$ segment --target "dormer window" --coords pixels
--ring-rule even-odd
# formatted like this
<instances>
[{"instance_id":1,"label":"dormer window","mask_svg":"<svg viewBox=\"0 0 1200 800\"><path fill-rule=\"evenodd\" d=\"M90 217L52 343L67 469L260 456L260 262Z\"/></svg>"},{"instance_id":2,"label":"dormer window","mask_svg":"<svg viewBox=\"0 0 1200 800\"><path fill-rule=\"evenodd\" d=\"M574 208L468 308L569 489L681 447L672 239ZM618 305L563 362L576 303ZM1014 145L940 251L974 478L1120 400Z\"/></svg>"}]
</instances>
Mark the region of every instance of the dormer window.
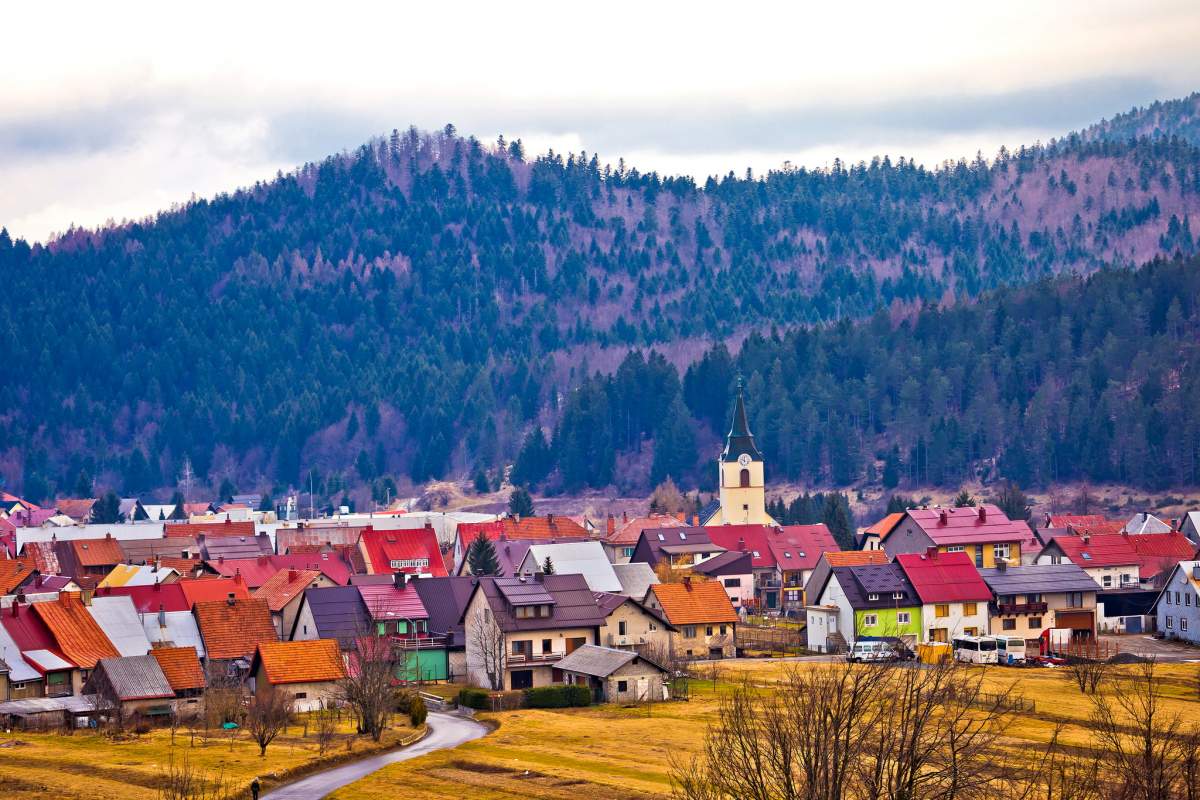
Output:
<instances>
[{"instance_id":1,"label":"dormer window","mask_svg":"<svg viewBox=\"0 0 1200 800\"><path fill-rule=\"evenodd\" d=\"M892 599L900 600L904 598L904 592L892 592Z\"/></svg>"},{"instance_id":2,"label":"dormer window","mask_svg":"<svg viewBox=\"0 0 1200 800\"><path fill-rule=\"evenodd\" d=\"M665 535L661 532L657 534L657 536L659 541L665 541Z\"/></svg>"},{"instance_id":3,"label":"dormer window","mask_svg":"<svg viewBox=\"0 0 1200 800\"><path fill-rule=\"evenodd\" d=\"M759 551L755 550L752 554L754 558L760 558L760 554Z\"/></svg>"},{"instance_id":4,"label":"dormer window","mask_svg":"<svg viewBox=\"0 0 1200 800\"><path fill-rule=\"evenodd\" d=\"M687 536L686 532L680 532L679 535L681 540L686 541L687 537Z\"/></svg>"},{"instance_id":5,"label":"dormer window","mask_svg":"<svg viewBox=\"0 0 1200 800\"><path fill-rule=\"evenodd\" d=\"M784 553L785 558L788 559L792 558L792 554L790 552L786 551Z\"/></svg>"},{"instance_id":6,"label":"dormer window","mask_svg":"<svg viewBox=\"0 0 1200 800\"><path fill-rule=\"evenodd\" d=\"M871 593L869 594L868 595L868 600L871 601L878 601L880 596L876 593Z\"/></svg>"}]
</instances>

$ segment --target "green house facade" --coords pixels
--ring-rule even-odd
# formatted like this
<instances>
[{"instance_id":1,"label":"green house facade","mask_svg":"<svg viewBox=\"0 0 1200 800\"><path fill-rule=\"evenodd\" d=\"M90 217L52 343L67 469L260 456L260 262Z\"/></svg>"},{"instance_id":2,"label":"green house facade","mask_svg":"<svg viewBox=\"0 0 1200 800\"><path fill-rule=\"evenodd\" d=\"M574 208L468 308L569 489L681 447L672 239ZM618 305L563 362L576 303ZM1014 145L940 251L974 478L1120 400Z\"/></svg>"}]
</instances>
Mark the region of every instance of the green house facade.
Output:
<instances>
[{"instance_id":1,"label":"green house facade","mask_svg":"<svg viewBox=\"0 0 1200 800\"><path fill-rule=\"evenodd\" d=\"M921 629L921 607L917 605L891 608L855 609L855 638L866 637L888 637L919 636Z\"/></svg>"}]
</instances>

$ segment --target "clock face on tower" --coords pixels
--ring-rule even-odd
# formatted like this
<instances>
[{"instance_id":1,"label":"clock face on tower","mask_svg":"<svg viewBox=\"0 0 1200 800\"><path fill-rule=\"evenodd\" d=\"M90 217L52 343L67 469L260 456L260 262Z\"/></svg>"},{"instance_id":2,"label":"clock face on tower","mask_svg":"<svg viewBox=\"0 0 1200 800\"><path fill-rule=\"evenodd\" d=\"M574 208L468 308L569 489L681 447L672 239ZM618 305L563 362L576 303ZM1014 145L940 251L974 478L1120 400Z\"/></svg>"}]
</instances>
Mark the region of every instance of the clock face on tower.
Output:
<instances>
[{"instance_id":1,"label":"clock face on tower","mask_svg":"<svg viewBox=\"0 0 1200 800\"><path fill-rule=\"evenodd\" d=\"M746 453L742 453L738 459L738 463L743 467L748 465L751 461L751 456Z\"/></svg>"}]
</instances>

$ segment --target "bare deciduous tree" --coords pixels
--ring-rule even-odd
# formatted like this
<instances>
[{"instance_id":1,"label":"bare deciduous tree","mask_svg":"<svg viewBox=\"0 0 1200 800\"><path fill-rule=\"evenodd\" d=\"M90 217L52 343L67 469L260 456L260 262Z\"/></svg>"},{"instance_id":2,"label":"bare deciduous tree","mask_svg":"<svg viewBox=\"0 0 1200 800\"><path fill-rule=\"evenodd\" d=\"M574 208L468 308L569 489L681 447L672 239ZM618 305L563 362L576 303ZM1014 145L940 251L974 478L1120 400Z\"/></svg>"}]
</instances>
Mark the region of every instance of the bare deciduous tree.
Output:
<instances>
[{"instance_id":1,"label":"bare deciduous tree","mask_svg":"<svg viewBox=\"0 0 1200 800\"><path fill-rule=\"evenodd\" d=\"M227 779L223 772L219 772L214 776L204 769L193 764L186 755L179 759L172 753L166 766L162 768L157 796L160 800L224 800L234 794L234 788L231 781Z\"/></svg>"},{"instance_id":2,"label":"bare deciduous tree","mask_svg":"<svg viewBox=\"0 0 1200 800\"><path fill-rule=\"evenodd\" d=\"M1081 692L1085 694L1095 694L1110 665L1105 660L1076 657L1070 661L1067 668L1069 673Z\"/></svg>"},{"instance_id":3,"label":"bare deciduous tree","mask_svg":"<svg viewBox=\"0 0 1200 800\"><path fill-rule=\"evenodd\" d=\"M504 680L507 662L506 638L487 608L480 608L473 613L469 621L468 632L472 648L478 655L478 664L483 670L493 691L502 691L504 687Z\"/></svg>"},{"instance_id":4,"label":"bare deciduous tree","mask_svg":"<svg viewBox=\"0 0 1200 800\"><path fill-rule=\"evenodd\" d=\"M373 635L357 636L355 649L351 655L351 663L346 677L339 681L335 695L338 701L350 708L358 718L360 731L369 734L375 742L381 739L395 706L395 692L392 684L396 668L395 657L390 643L386 638Z\"/></svg>"},{"instance_id":5,"label":"bare deciduous tree","mask_svg":"<svg viewBox=\"0 0 1200 800\"><path fill-rule=\"evenodd\" d=\"M245 726L253 739L260 747L260 757L264 757L269 744L283 732L293 719L294 698L289 692L267 686L262 688L253 695L246 709Z\"/></svg>"},{"instance_id":6,"label":"bare deciduous tree","mask_svg":"<svg viewBox=\"0 0 1200 800\"><path fill-rule=\"evenodd\" d=\"M325 755L331 745L336 734L338 717L337 708L325 703L315 714L315 733L318 745L319 755Z\"/></svg>"}]
</instances>

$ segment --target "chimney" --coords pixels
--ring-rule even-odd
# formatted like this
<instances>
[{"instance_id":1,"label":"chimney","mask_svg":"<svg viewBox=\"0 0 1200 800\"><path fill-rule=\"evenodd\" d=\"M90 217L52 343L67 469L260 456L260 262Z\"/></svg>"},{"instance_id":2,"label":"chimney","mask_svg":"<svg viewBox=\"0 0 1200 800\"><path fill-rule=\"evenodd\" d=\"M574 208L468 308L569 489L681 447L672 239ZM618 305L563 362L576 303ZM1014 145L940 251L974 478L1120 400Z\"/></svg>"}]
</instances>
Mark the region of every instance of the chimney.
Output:
<instances>
[{"instance_id":1,"label":"chimney","mask_svg":"<svg viewBox=\"0 0 1200 800\"><path fill-rule=\"evenodd\" d=\"M622 520L623 524L628 522L628 518L627 513L626 511L622 511Z\"/></svg>"},{"instance_id":2,"label":"chimney","mask_svg":"<svg viewBox=\"0 0 1200 800\"><path fill-rule=\"evenodd\" d=\"M687 591L692 591L691 576L684 576L682 579L682 583Z\"/></svg>"},{"instance_id":3,"label":"chimney","mask_svg":"<svg viewBox=\"0 0 1200 800\"><path fill-rule=\"evenodd\" d=\"M744 537L740 536L738 540L738 548L739 552L746 552L746 543Z\"/></svg>"},{"instance_id":4,"label":"chimney","mask_svg":"<svg viewBox=\"0 0 1200 800\"><path fill-rule=\"evenodd\" d=\"M553 513L551 513L547 515L547 517L548 525L552 527L553 525L554 527L554 517Z\"/></svg>"},{"instance_id":5,"label":"chimney","mask_svg":"<svg viewBox=\"0 0 1200 800\"><path fill-rule=\"evenodd\" d=\"M227 514L226 518L224 522L225 525L231 525L231 520Z\"/></svg>"},{"instance_id":6,"label":"chimney","mask_svg":"<svg viewBox=\"0 0 1200 800\"><path fill-rule=\"evenodd\" d=\"M167 626L167 621L166 617L165 606L160 602L160 607L158 613L158 623L160 628L165 629Z\"/></svg>"},{"instance_id":7,"label":"chimney","mask_svg":"<svg viewBox=\"0 0 1200 800\"><path fill-rule=\"evenodd\" d=\"M225 559L223 554L218 556L218 564L223 564Z\"/></svg>"},{"instance_id":8,"label":"chimney","mask_svg":"<svg viewBox=\"0 0 1200 800\"><path fill-rule=\"evenodd\" d=\"M156 581L153 585L154 589L153 590L157 592L162 590L161 589L161 582Z\"/></svg>"},{"instance_id":9,"label":"chimney","mask_svg":"<svg viewBox=\"0 0 1200 800\"><path fill-rule=\"evenodd\" d=\"M944 526L948 524L948 512L944 509L939 512L939 525Z\"/></svg>"},{"instance_id":10,"label":"chimney","mask_svg":"<svg viewBox=\"0 0 1200 800\"><path fill-rule=\"evenodd\" d=\"M106 540L111 540L112 536L111 532L106 532L105 537Z\"/></svg>"},{"instance_id":11,"label":"chimney","mask_svg":"<svg viewBox=\"0 0 1200 800\"><path fill-rule=\"evenodd\" d=\"M608 537L614 536L615 530L615 518L610 512L607 516L606 525L606 533Z\"/></svg>"},{"instance_id":12,"label":"chimney","mask_svg":"<svg viewBox=\"0 0 1200 800\"><path fill-rule=\"evenodd\" d=\"M1193 566L1193 578L1200 581L1200 565L1195 565L1197 566Z\"/></svg>"},{"instance_id":13,"label":"chimney","mask_svg":"<svg viewBox=\"0 0 1200 800\"><path fill-rule=\"evenodd\" d=\"M298 571L294 568L289 568L288 573L288 583L294 582L298 576Z\"/></svg>"},{"instance_id":14,"label":"chimney","mask_svg":"<svg viewBox=\"0 0 1200 800\"><path fill-rule=\"evenodd\" d=\"M80 598L84 606L91 606L95 589L89 586L81 587Z\"/></svg>"},{"instance_id":15,"label":"chimney","mask_svg":"<svg viewBox=\"0 0 1200 800\"><path fill-rule=\"evenodd\" d=\"M401 590L406 588L408 577L404 572L397 572L393 575L394 587Z\"/></svg>"},{"instance_id":16,"label":"chimney","mask_svg":"<svg viewBox=\"0 0 1200 800\"><path fill-rule=\"evenodd\" d=\"M998 559L996 562L996 568L998 572L1002 573L1006 572L1007 566L1007 559Z\"/></svg>"},{"instance_id":17,"label":"chimney","mask_svg":"<svg viewBox=\"0 0 1200 800\"><path fill-rule=\"evenodd\" d=\"M981 505L978 510L978 518L980 522L986 522L987 518L987 513L985 507ZM1049 521L1049 517L1047 514L1047 521Z\"/></svg>"},{"instance_id":18,"label":"chimney","mask_svg":"<svg viewBox=\"0 0 1200 800\"><path fill-rule=\"evenodd\" d=\"M1086 546L1090 541L1090 537L1091 539L1090 533L1085 532L1081 538L1082 543Z\"/></svg>"},{"instance_id":19,"label":"chimney","mask_svg":"<svg viewBox=\"0 0 1200 800\"><path fill-rule=\"evenodd\" d=\"M227 596L227 604L231 607L235 606L235 593L231 592Z\"/></svg>"},{"instance_id":20,"label":"chimney","mask_svg":"<svg viewBox=\"0 0 1200 800\"><path fill-rule=\"evenodd\" d=\"M925 557L931 559L937 558L938 554L938 547L930 545L926 548Z\"/></svg>"}]
</instances>

